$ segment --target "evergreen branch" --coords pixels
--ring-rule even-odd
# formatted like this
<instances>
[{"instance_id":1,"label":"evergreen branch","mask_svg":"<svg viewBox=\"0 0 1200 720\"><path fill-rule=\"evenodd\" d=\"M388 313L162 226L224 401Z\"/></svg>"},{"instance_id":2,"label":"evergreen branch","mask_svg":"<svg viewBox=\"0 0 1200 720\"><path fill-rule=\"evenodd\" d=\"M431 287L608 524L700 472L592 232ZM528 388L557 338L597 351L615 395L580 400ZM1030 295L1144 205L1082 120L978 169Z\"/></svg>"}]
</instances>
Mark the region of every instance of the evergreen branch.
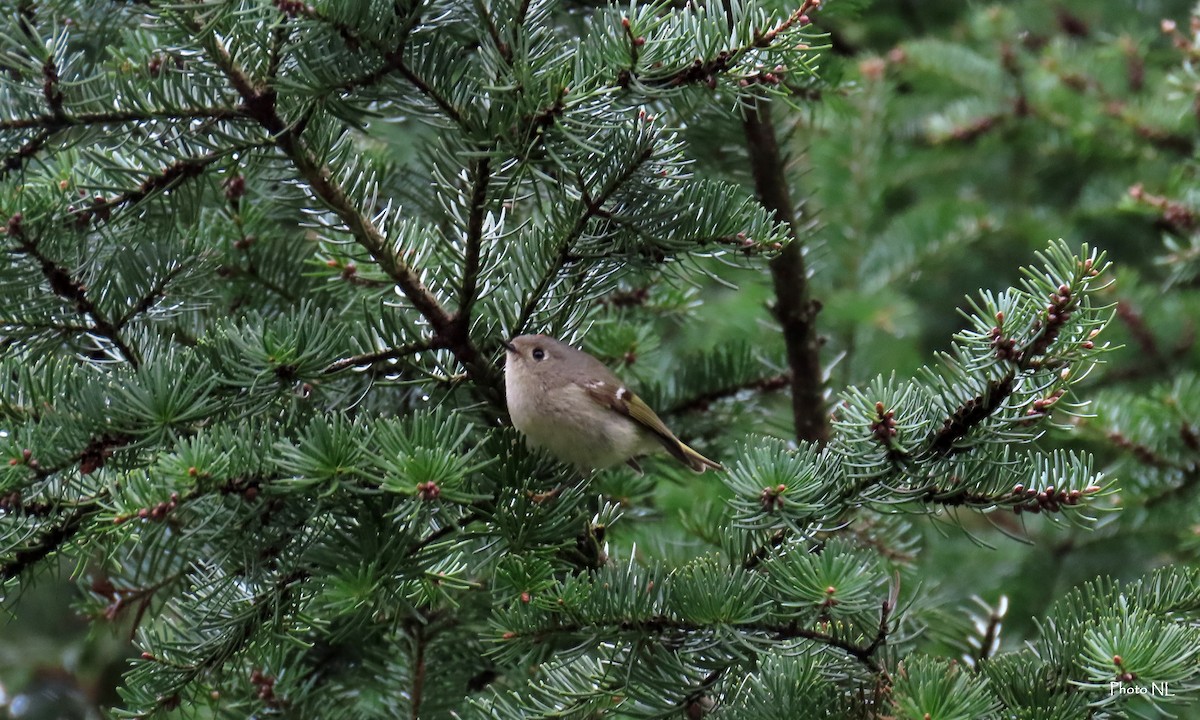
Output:
<instances>
[{"instance_id":1,"label":"evergreen branch","mask_svg":"<svg viewBox=\"0 0 1200 720\"><path fill-rule=\"evenodd\" d=\"M584 209L572 227L559 242L558 250L554 259L526 300L513 330L514 335L519 335L526 327L542 298L562 269L573 257L572 251L574 243L582 234L591 220L596 217L605 217L609 215L603 206L638 169L653 157L653 148L648 147L639 154L630 165L608 183L594 199L590 196L582 179L580 181Z\"/></svg>"},{"instance_id":2,"label":"evergreen branch","mask_svg":"<svg viewBox=\"0 0 1200 720\"><path fill-rule=\"evenodd\" d=\"M216 38L210 36L208 42L210 54L243 100L247 113L268 131L316 196L324 202L346 225L349 232L372 257L383 271L394 280L409 301L428 321L436 334L447 339L446 346L465 367L479 386L490 391L494 402L499 402L499 379L496 369L483 360L467 334L457 332L457 318L447 311L424 284L417 269L407 263L388 246L387 239L371 219L357 208L345 190L334 178L334 171L322 162L300 137L300 132L287 124L279 114L274 89L256 87Z\"/></svg>"},{"instance_id":3,"label":"evergreen branch","mask_svg":"<svg viewBox=\"0 0 1200 720\"><path fill-rule=\"evenodd\" d=\"M715 77L735 67L741 58L752 51L770 48L781 35L798 23L803 25L808 23L807 13L819 8L821 0L806 0L803 4L773 28L755 31L754 36L748 44L720 50L714 57L706 60L697 57L692 63L669 75L661 77L644 78L636 72L636 67L640 54L639 49L646 39L634 37L627 19L623 23L630 50L630 67L620 70L616 85L627 88L635 78L641 86L649 88L670 88L700 82L715 88ZM769 73L759 73L752 78L747 78L746 82L760 82L777 85L780 81L777 75Z\"/></svg>"},{"instance_id":4,"label":"evergreen branch","mask_svg":"<svg viewBox=\"0 0 1200 720\"><path fill-rule=\"evenodd\" d=\"M225 277L242 277L260 285L290 303L299 302L294 293L287 288L262 275L253 263L249 262L246 267L235 265L221 265L217 270L218 275Z\"/></svg>"},{"instance_id":5,"label":"evergreen branch","mask_svg":"<svg viewBox=\"0 0 1200 720\"><path fill-rule=\"evenodd\" d=\"M115 322L115 327L118 331L123 328L137 316L146 312L158 302L165 294L167 285L185 271L185 266L181 263L173 267L155 281L153 285L132 305L128 311Z\"/></svg>"},{"instance_id":6,"label":"evergreen branch","mask_svg":"<svg viewBox=\"0 0 1200 720\"><path fill-rule=\"evenodd\" d=\"M444 97L407 65L403 56L403 46L385 55L383 69L390 71L397 71L405 79L427 97L451 120L460 127L466 127L466 119L450 100Z\"/></svg>"},{"instance_id":7,"label":"evergreen branch","mask_svg":"<svg viewBox=\"0 0 1200 720\"><path fill-rule=\"evenodd\" d=\"M1143 314L1127 300L1118 300L1116 304L1116 317L1121 320L1140 347L1143 355L1148 357L1157 363L1161 361L1161 354L1156 337L1146 324Z\"/></svg>"},{"instance_id":8,"label":"evergreen branch","mask_svg":"<svg viewBox=\"0 0 1200 720\"><path fill-rule=\"evenodd\" d=\"M103 617L109 621L113 621L136 601L137 607L134 618L130 624L130 633L129 638L131 642L135 640L137 630L156 593L185 577L183 572L176 572L148 586L118 590L106 577L100 582L93 582L92 590L110 601L104 610Z\"/></svg>"},{"instance_id":9,"label":"evergreen branch","mask_svg":"<svg viewBox=\"0 0 1200 720\"><path fill-rule=\"evenodd\" d=\"M456 318L458 322L458 331L465 339L469 332L472 307L476 299L481 260L483 228L487 207L487 196L490 179L490 160L486 156L475 162L473 171L474 179L470 201L470 210L468 219L462 283L458 313Z\"/></svg>"},{"instance_id":10,"label":"evergreen branch","mask_svg":"<svg viewBox=\"0 0 1200 720\"><path fill-rule=\"evenodd\" d=\"M51 57L47 57L43 64L42 70L43 80L42 88L43 95L53 117L64 117L64 96L61 88L57 65Z\"/></svg>"},{"instance_id":11,"label":"evergreen branch","mask_svg":"<svg viewBox=\"0 0 1200 720\"><path fill-rule=\"evenodd\" d=\"M511 67L513 59L511 47L501 38L497 27L491 13L490 13L483 0L474 0L474 6L477 13L482 17L484 25L492 42L500 53L506 64Z\"/></svg>"},{"instance_id":12,"label":"evergreen branch","mask_svg":"<svg viewBox=\"0 0 1200 720\"><path fill-rule=\"evenodd\" d=\"M81 530L86 520L103 509L103 503L109 498L106 490L96 495L71 506L71 512L57 524L45 532L31 545L15 551L13 560L0 566L0 582L17 577L30 567L58 550ZM37 463L27 450L23 462L39 479L44 479L61 472L77 463L81 474L86 475L103 466L115 447L126 445L133 441L131 437L105 435L91 438L86 446L58 466L44 467ZM20 491L15 491L0 502L20 501ZM39 514L49 515L48 511Z\"/></svg>"},{"instance_id":13,"label":"evergreen branch","mask_svg":"<svg viewBox=\"0 0 1200 720\"><path fill-rule=\"evenodd\" d=\"M477 511L473 511L460 518L455 522L444 526L424 537L408 551L408 556L414 556L418 554L427 547L451 534L456 531L464 529L472 523L484 517Z\"/></svg>"},{"instance_id":14,"label":"evergreen branch","mask_svg":"<svg viewBox=\"0 0 1200 720\"><path fill-rule=\"evenodd\" d=\"M869 530L873 524L870 518L865 516L856 519L855 523L848 525L841 529L831 530L831 534L840 533L848 536L857 546L869 549L895 564L908 565L914 562L915 554L891 546L879 538L872 535Z\"/></svg>"},{"instance_id":15,"label":"evergreen branch","mask_svg":"<svg viewBox=\"0 0 1200 720\"><path fill-rule=\"evenodd\" d=\"M172 668L180 671L173 692L160 694L149 709L130 717L147 719L156 715L161 711L177 707L181 701L178 692L206 672L217 667L242 650L253 637L256 630L278 615L281 608L290 600L296 589L296 585L310 578L311 574L304 570L295 570L276 580L269 590L258 595L250 602L255 611L242 619L224 644L220 645L204 658L183 666L171 664ZM160 661L149 653L143 653L143 660L154 662Z\"/></svg>"},{"instance_id":16,"label":"evergreen branch","mask_svg":"<svg viewBox=\"0 0 1200 720\"><path fill-rule=\"evenodd\" d=\"M663 414L671 415L705 411L716 401L735 396L744 391L753 391L763 393L773 392L788 386L790 382L790 374L785 372L753 379L743 382L715 389L681 401L667 409Z\"/></svg>"},{"instance_id":17,"label":"evergreen branch","mask_svg":"<svg viewBox=\"0 0 1200 720\"><path fill-rule=\"evenodd\" d=\"M218 106L203 108L169 108L147 112L123 110L103 111L56 115L47 114L25 118L0 120L0 131L37 128L54 133L68 128L127 123L144 123L159 120L176 120L183 121L200 119L215 120L228 120L244 118L242 111L237 108Z\"/></svg>"},{"instance_id":18,"label":"evergreen branch","mask_svg":"<svg viewBox=\"0 0 1200 720\"><path fill-rule=\"evenodd\" d=\"M92 319L88 332L104 338L111 342L126 361L135 369L141 364L139 354L120 336L120 326L110 321L89 296L83 283L72 276L68 269L58 264L42 253L37 242L25 232L22 217L19 213L11 217L7 226L7 235L18 243L17 251L32 257L39 265L42 273L54 294L72 303L78 313Z\"/></svg>"},{"instance_id":19,"label":"evergreen branch","mask_svg":"<svg viewBox=\"0 0 1200 720\"><path fill-rule=\"evenodd\" d=\"M956 451L954 443L969 433L999 410L1016 387L1016 373L1011 371L1001 379L989 381L984 392L967 401L944 420L942 428L930 438L928 445L931 452L938 455L949 455Z\"/></svg>"},{"instance_id":20,"label":"evergreen branch","mask_svg":"<svg viewBox=\"0 0 1200 720\"><path fill-rule=\"evenodd\" d=\"M425 654L427 639L424 632L424 626L420 623L414 623L411 632L414 645L412 668L413 666L410 693L410 707L412 720L419 720L421 704L423 700L426 669Z\"/></svg>"},{"instance_id":21,"label":"evergreen branch","mask_svg":"<svg viewBox=\"0 0 1200 720\"><path fill-rule=\"evenodd\" d=\"M1139 463L1158 468L1169 468L1179 470L1185 470L1184 466L1165 457L1143 444L1136 442L1117 430L1113 430L1106 435L1107 439L1118 448L1132 455Z\"/></svg>"},{"instance_id":22,"label":"evergreen branch","mask_svg":"<svg viewBox=\"0 0 1200 720\"><path fill-rule=\"evenodd\" d=\"M443 347L442 343L437 337L426 340L420 341L378 351L356 355L333 362L323 370L322 374L334 374L351 368L368 367L378 363L398 359L418 353Z\"/></svg>"},{"instance_id":23,"label":"evergreen branch","mask_svg":"<svg viewBox=\"0 0 1200 720\"><path fill-rule=\"evenodd\" d=\"M275 81L278 77L279 70L283 59L283 51L291 33L289 24L286 20L277 25L272 31L271 42L267 67L265 75L269 81Z\"/></svg>"},{"instance_id":24,"label":"evergreen branch","mask_svg":"<svg viewBox=\"0 0 1200 720\"><path fill-rule=\"evenodd\" d=\"M59 549L82 529L86 521L101 509L100 498L93 499L76 505L68 515L41 535L30 545L15 551L12 560L0 566L0 583L20 576L23 572Z\"/></svg>"},{"instance_id":25,"label":"evergreen branch","mask_svg":"<svg viewBox=\"0 0 1200 720\"><path fill-rule=\"evenodd\" d=\"M521 3L515 16L514 19L516 25L523 25L525 22L530 8L531 0L521 0Z\"/></svg>"},{"instance_id":26,"label":"evergreen branch","mask_svg":"<svg viewBox=\"0 0 1200 720\"><path fill-rule=\"evenodd\" d=\"M166 191L182 183L202 176L209 167L231 155L266 146L266 142L244 144L200 155L185 157L164 168L161 172L146 177L138 188L126 192L111 199L94 204L89 210L95 215L125 206L133 206L152 195Z\"/></svg>"},{"instance_id":27,"label":"evergreen branch","mask_svg":"<svg viewBox=\"0 0 1200 720\"><path fill-rule=\"evenodd\" d=\"M1129 111L1129 97L1115 95L1107 91L1104 84L1091 77L1075 72L1060 72L1055 74L1059 82L1066 88L1086 97L1089 92L1095 93L1099 108L1108 116L1123 124L1141 138L1147 141L1154 147L1190 158L1194 151L1194 140L1189 135L1178 133L1146 124L1139 119L1139 113Z\"/></svg>"},{"instance_id":28,"label":"evergreen branch","mask_svg":"<svg viewBox=\"0 0 1200 720\"><path fill-rule=\"evenodd\" d=\"M1187 495L1200 486L1200 466L1193 464L1186 471L1182 482L1150 498L1143 503L1146 508L1151 508L1163 506L1187 497Z\"/></svg>"},{"instance_id":29,"label":"evergreen branch","mask_svg":"<svg viewBox=\"0 0 1200 720\"><path fill-rule=\"evenodd\" d=\"M39 133L25 143L13 153L6 155L3 164L0 168L0 179L4 178L9 172L20 169L24 164L38 153L52 139L54 132L46 130Z\"/></svg>"},{"instance_id":30,"label":"evergreen branch","mask_svg":"<svg viewBox=\"0 0 1200 720\"><path fill-rule=\"evenodd\" d=\"M699 624L665 615L655 615L649 617L624 619L592 623L584 622L566 622L542 627L528 632L507 631L502 634L503 640L526 639L536 644L544 644L557 635L568 635L586 631L605 632L639 633L657 636L677 634L684 637L713 630L715 626ZM758 621L739 623L728 623L729 627L741 633L763 636L779 641L795 639L804 639L841 650L876 674L884 672L883 666L873 656L886 640L891 607L886 599L882 604L880 625L869 644L859 645L831 634L799 626L795 621L779 625Z\"/></svg>"},{"instance_id":31,"label":"evergreen branch","mask_svg":"<svg viewBox=\"0 0 1200 720\"><path fill-rule=\"evenodd\" d=\"M350 45L363 44L370 46L382 56L383 63L377 68L358 77L349 79L342 83L340 88L349 91L375 84L395 71L438 107L445 116L461 127L466 127L466 119L455 106L409 66L404 57L409 34L417 22L417 12L411 13L411 21L405 24L403 33L394 47L385 47L373 38L365 37L355 29L325 15L311 5L301 4L300 11L306 16L329 25Z\"/></svg>"},{"instance_id":32,"label":"evergreen branch","mask_svg":"<svg viewBox=\"0 0 1200 720\"><path fill-rule=\"evenodd\" d=\"M762 562L769 558L771 551L781 546L788 536L789 532L787 528L781 528L774 532L767 541L751 554L742 564L743 569L748 570L756 569Z\"/></svg>"},{"instance_id":33,"label":"evergreen branch","mask_svg":"<svg viewBox=\"0 0 1200 720\"><path fill-rule=\"evenodd\" d=\"M783 332L791 378L793 418L797 440L826 443L830 433L824 387L824 380L819 353L823 342L816 332L816 317L821 308L821 303L811 297L806 262L782 154L770 112L770 102L764 98L755 98L743 112L743 129L758 198L788 230L791 240L770 263L776 298L774 314Z\"/></svg>"},{"instance_id":34,"label":"evergreen branch","mask_svg":"<svg viewBox=\"0 0 1200 720\"><path fill-rule=\"evenodd\" d=\"M988 619L980 640L978 651L975 655L976 666L990 658L995 647L999 647L997 641L1001 628L1001 624L1004 618L1003 612L989 608Z\"/></svg>"}]
</instances>

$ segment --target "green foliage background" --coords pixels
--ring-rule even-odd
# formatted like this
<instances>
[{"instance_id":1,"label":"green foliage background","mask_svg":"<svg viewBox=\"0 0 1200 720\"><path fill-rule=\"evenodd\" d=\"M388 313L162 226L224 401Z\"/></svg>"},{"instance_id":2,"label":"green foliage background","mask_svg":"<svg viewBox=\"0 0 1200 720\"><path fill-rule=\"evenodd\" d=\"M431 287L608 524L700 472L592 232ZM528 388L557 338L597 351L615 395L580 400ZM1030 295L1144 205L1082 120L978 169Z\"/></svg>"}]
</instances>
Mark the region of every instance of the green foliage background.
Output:
<instances>
[{"instance_id":1,"label":"green foliage background","mask_svg":"<svg viewBox=\"0 0 1200 720\"><path fill-rule=\"evenodd\" d=\"M1004 608L999 656L985 674L1002 701L1035 717L1083 717L1080 694L1041 698L1026 640L1049 637L1036 660L1050 667L1059 651L1103 677L1114 653L1171 677L1186 709L1199 673L1180 627L1196 620L1200 538L1200 384L1195 336L1200 310L1195 144L1200 97L1188 2L871 3L832 0L812 17L829 42L816 76L801 72L772 92L802 226L835 414L868 417L876 399L903 394L876 376L911 378L969 324L966 297L1013 287L1053 237L1106 250L1115 282L1090 298L1116 312L1098 340L1114 348L1066 400L1093 402L1058 421L1038 447L1093 454L1107 490L1087 508L1098 522L1061 523L1057 514L1013 514L1004 488L995 487L986 509L900 499L900 519L874 508L853 527L874 550L869 581L845 608L870 619L890 590L884 565L902 567L898 601L917 620L895 628L891 643L917 653L893 670L891 714L919 718L936 698L949 719L996 712L983 675L947 667L933 656L982 659L989 620ZM695 244L670 213L647 214L610 265L576 277L585 294L554 291L576 311L521 313L486 279L472 336L493 342L526 318L565 333L611 364L688 438L735 469L731 481L696 478L656 461L644 477L617 470L595 479L594 519L624 514L580 559L630 586L739 542L724 532L730 502L748 523L765 469L787 469L792 428L786 390L757 391L754 384L784 372L785 345L766 308L774 299L764 260L783 237L764 212L747 204L752 184L730 88L713 104L705 91L646 96L644 103L681 131L679 149L656 157L655 172L708 179L685 204L710 207L713 216L763 242L748 256L715 244L663 275L646 253L687 256ZM172 238L171 250L141 237L122 247L121 265L173 276L171 323L181 337L203 328L202 351L225 385L262 388L284 377L314 384L320 403L387 413L489 402L455 382L462 370L442 347L422 353L418 382L396 382L385 367L321 386L327 355L350 345L367 352L381 338L394 345L423 328L415 314L385 313L397 296L363 249L325 236L326 216L297 222L312 202L260 155L249 134L243 162L262 165L243 205L222 206L196 191L193 215L179 220L206 233ZM13 715L23 702L86 717L101 706L152 707L153 695L117 697L114 687L140 652L126 641L139 616L134 606L103 620L112 602L88 561L71 558L40 574L7 605L14 619L0 628L0 679ZM353 454L363 425L322 425L303 391L288 387L283 427L254 426L295 470L289 492L313 491L313 502L342 479L313 468L362 467L379 485L339 510L352 518L377 492L405 514L414 477L472 477L491 455L506 458L484 472L491 484L547 491L564 475L541 458L522 454L510 432L444 459L436 448L466 432L467 420L447 413L386 421L371 429L385 459ZM440 220L446 233L471 224L425 192L422 180L455 172L475 146L419 101L406 117L364 117L349 100L322 108L313 134L335 138L338 118L362 123L366 136L331 144L327 164L380 169L378 217L402 224L386 197ZM831 676L857 678L852 657L824 664L807 655L748 662L715 693L720 717L789 717L787 707L848 708L845 698L813 696ZM334 618L312 622L346 645L371 633L356 623L405 603L472 602L470 572L435 564L424 578L381 597L371 567L346 567L316 603ZM509 677L474 709L480 716L517 717L605 674L602 661L587 655L575 669L547 666L547 698ZM129 57L105 56L113 73L140 71L158 47L106 20L104 8L65 2L46 7L91 30L76 49L85 54L116 46ZM313 553L331 569L346 552L402 566L409 550L380 515ZM145 404L110 410L162 420L142 441L165 444L188 419L151 402L195 367L146 357ZM326 697L290 678L311 713L401 707L385 686L328 685ZM555 588L589 602L594 588L548 565L500 563L494 592ZM427 243L429 229L415 224L399 231L419 252L413 264L448 268L428 284L451 289L465 251ZM167 500L151 475L130 474L108 513L123 517ZM1131 626L1116 649L1070 623L1126 603ZM549 146L576 164L610 147L636 151L613 127L569 129L594 144ZM664 651L661 684L682 697L674 715L697 718L710 710ZM690 579L700 596L722 586L730 596L750 581L698 562ZM596 8L568 2L537 18L568 38ZM345 301L366 287L380 323L345 337L332 306L370 316L373 308ZM495 612L493 633L541 627L544 617L516 602ZM838 577L852 576L864 546L820 536ZM445 666L489 650L501 665L519 662L492 639L438 651ZM506 527L507 548L535 547L567 520L541 516L531 536ZM95 161L82 143L57 155L46 176L70 178L73 166ZM1105 718L1155 713L1154 699L1135 698L1091 712ZM327 664L340 670L377 660L330 641ZM304 82L338 77L316 46L307 48ZM10 333L31 353L63 346L62 335ZM461 92L447 58L432 51L424 58L450 93ZM245 678L214 686L247 695L227 712L261 711ZM466 482L441 488L447 501L469 504L481 487ZM1 279L13 288L41 280L14 260ZM513 123L546 111L547 93L511 110ZM154 468L167 474L187 467L187 442ZM662 698L633 698L620 711L651 715ZM457 695L428 701L428 717L448 717ZM53 378L65 392L87 380L64 366ZM5 218L28 209L15 193L2 199ZM230 319L206 324L203 307L230 307ZM865 388L860 407L837 396L848 385ZM1164 647L1164 657L1135 658L1127 647ZM366 671L380 679L407 671L398 662ZM199 261L176 269L171 256L182 248ZM260 662L288 668L293 647ZM278 16L271 4L245 3L244 12ZM539 278L513 273L513 286L533 289ZM198 85L191 100L210 101L221 94ZM648 182L634 201L662 201ZM723 608L688 608L724 623ZM219 266L227 282L217 289L205 284ZM569 217L524 217L555 228ZM649 19L656 9L636 5L626 14ZM443 179L469 194L471 177ZM29 380L8 365L11 389ZM530 178L531 186L551 187L562 178ZM638 302L613 302L649 285ZM167 205L147 204L145 214L168 214ZM594 39L595 62L612 49ZM1180 567L1174 580L1147 572ZM795 8L770 1L778 18ZM531 251L530 269L551 257ZM515 230L493 227L496 243ZM123 182L116 171L93 182ZM132 679L155 672L144 662ZM4 32L20 41L17 21Z\"/></svg>"}]
</instances>

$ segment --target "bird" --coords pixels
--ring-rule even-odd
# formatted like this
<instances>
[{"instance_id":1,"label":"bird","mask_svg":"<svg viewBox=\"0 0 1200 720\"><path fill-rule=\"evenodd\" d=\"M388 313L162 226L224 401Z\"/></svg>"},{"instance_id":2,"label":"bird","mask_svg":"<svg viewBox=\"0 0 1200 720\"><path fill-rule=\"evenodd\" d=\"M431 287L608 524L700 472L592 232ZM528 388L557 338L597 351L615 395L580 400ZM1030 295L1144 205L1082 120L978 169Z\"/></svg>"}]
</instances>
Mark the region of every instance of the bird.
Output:
<instances>
[{"instance_id":1,"label":"bird","mask_svg":"<svg viewBox=\"0 0 1200 720\"><path fill-rule=\"evenodd\" d=\"M663 450L694 472L701 473L708 469L724 471L722 464L707 458L678 439L653 410L600 361L585 352L544 334L527 334L504 341L506 402L513 425L534 446L542 448L560 460L588 473L625 463L641 473L637 458Z\"/></svg>"}]
</instances>

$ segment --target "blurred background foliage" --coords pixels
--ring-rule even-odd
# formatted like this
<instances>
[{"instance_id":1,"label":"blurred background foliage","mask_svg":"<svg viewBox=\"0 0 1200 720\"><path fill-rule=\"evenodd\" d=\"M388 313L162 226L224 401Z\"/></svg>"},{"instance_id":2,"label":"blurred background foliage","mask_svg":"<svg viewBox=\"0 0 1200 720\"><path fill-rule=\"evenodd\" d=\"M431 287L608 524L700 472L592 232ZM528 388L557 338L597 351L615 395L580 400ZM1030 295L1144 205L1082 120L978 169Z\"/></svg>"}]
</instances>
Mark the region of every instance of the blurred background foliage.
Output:
<instances>
[{"instance_id":1,"label":"blurred background foliage","mask_svg":"<svg viewBox=\"0 0 1200 720\"><path fill-rule=\"evenodd\" d=\"M824 304L819 323L831 391L884 374L909 375L947 345L962 322L963 297L979 288L999 290L1017 282L1017 269L1054 236L1108 250L1118 278L1108 297L1119 311L1106 339L1119 346L1079 395L1099 398L1075 432L1050 439L1094 451L1122 489L1097 529L1086 531L1045 522L1043 517L964 514L953 522L917 524L926 541L917 560L921 577L954 579L930 587L951 607L975 595L984 614L1006 603L1004 647L1015 647L1028 637L1053 597L1097 574L1132 579L1161 564L1196 562L1200 543L1195 446L1173 429L1181 420L1200 424L1195 336L1200 315L1195 238L1197 95L1189 1L1082 0L963 3L950 0L830 1L814 21L831 37L820 80L794 89L794 108L776 115L788 128L793 195L803 206L814 295ZM64 566L58 583L46 578L24 593L0 628L0 704L13 718L95 717L96 707L113 702L113 688L131 652L127 627L87 623L71 610L77 590ZM738 345L784 369L779 333L763 331L772 292L765 272L713 262L709 268L722 282L655 290L657 303L614 307L588 336L588 345L652 397L668 358L716 345ZM727 492L719 483L694 483L660 464L644 478L616 471L601 478L603 491L657 511L627 517L609 539L618 555L635 548L666 558L691 558L706 549L693 533ZM749 182L736 115L697 109L684 124L701 172ZM758 397L763 412L730 433L789 436L789 405L781 393ZM723 423L720 403L711 408L681 408L674 421L692 435ZM656 335L630 339L622 317L649 312L658 314ZM370 144L365 151L411 162L401 127L396 142ZM589 6L567 2L562 22L568 29ZM953 651L939 632L929 632L929 650ZM71 19L103 29L103 15ZM671 307L693 309L687 323ZM687 106L670 110L687 119Z\"/></svg>"}]
</instances>

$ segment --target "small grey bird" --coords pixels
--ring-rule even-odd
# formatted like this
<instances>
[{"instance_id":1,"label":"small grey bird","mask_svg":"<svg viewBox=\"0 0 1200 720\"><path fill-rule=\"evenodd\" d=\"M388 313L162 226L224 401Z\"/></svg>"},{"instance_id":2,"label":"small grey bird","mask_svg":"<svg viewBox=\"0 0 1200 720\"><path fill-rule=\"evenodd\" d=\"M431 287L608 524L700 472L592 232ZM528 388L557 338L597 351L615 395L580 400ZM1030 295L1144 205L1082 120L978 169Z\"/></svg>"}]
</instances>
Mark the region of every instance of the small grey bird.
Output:
<instances>
[{"instance_id":1,"label":"small grey bird","mask_svg":"<svg viewBox=\"0 0 1200 720\"><path fill-rule=\"evenodd\" d=\"M636 457L663 450L695 472L702 473L706 469L724 470L723 466L705 457L678 439L649 406L624 385L615 374L594 357L546 335L521 335L504 344L506 351L505 372L507 403L512 422L531 444L545 449L558 458L584 471L600 470L625 461L640 472Z\"/></svg>"}]
</instances>

